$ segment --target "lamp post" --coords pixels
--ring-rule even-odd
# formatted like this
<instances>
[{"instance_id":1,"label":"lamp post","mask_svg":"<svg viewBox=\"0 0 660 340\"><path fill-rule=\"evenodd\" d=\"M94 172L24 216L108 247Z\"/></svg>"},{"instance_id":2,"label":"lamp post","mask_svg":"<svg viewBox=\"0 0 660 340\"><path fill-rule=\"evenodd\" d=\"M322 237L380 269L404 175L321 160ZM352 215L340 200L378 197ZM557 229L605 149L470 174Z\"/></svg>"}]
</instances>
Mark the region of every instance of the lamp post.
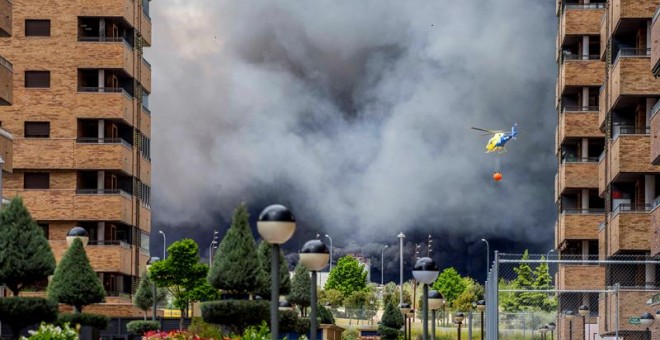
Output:
<instances>
[{"instance_id":1,"label":"lamp post","mask_svg":"<svg viewBox=\"0 0 660 340\"><path fill-rule=\"evenodd\" d=\"M382 248L381 253L381 288L384 284L384 262L383 258L384 254L384 250L390 246L386 245Z\"/></svg>"},{"instance_id":2,"label":"lamp post","mask_svg":"<svg viewBox=\"0 0 660 340\"><path fill-rule=\"evenodd\" d=\"M414 321L416 311L414 308L410 310L408 314L408 323L409 321L408 328L408 339L411 340L412 340L412 328Z\"/></svg>"},{"instance_id":3,"label":"lamp post","mask_svg":"<svg viewBox=\"0 0 660 340\"><path fill-rule=\"evenodd\" d=\"M423 340L428 340L428 314L429 306L428 295L429 291L428 286L436 280L439 274L439 270L437 265L434 260L428 257L424 257L419 259L418 259L414 266L413 273L414 278L423 285Z\"/></svg>"},{"instance_id":4,"label":"lamp post","mask_svg":"<svg viewBox=\"0 0 660 340\"><path fill-rule=\"evenodd\" d=\"M551 340L554 340L554 331L556 328L556 323L554 322L550 322L547 326L551 333Z\"/></svg>"},{"instance_id":5,"label":"lamp post","mask_svg":"<svg viewBox=\"0 0 660 340\"><path fill-rule=\"evenodd\" d=\"M572 340L572 321L575 316L576 316L574 312L570 310L564 312L564 317L566 317L569 321L569 340Z\"/></svg>"},{"instance_id":6,"label":"lamp post","mask_svg":"<svg viewBox=\"0 0 660 340\"><path fill-rule=\"evenodd\" d=\"M156 321L157 311L157 288L155 283L152 278L152 284L153 304L153 308L152 321ZM150 271L151 265L160 260L160 258L158 257L152 257L147 261L146 266L147 271L146 275L150 275Z\"/></svg>"},{"instance_id":7,"label":"lamp post","mask_svg":"<svg viewBox=\"0 0 660 340\"><path fill-rule=\"evenodd\" d=\"M163 239L163 260L167 259L166 258L166 252L167 246L166 237L165 233L161 230L159 230L159 233L162 235Z\"/></svg>"},{"instance_id":8,"label":"lamp post","mask_svg":"<svg viewBox=\"0 0 660 340\"><path fill-rule=\"evenodd\" d=\"M590 309L589 306L585 305L583 305L578 308L578 312L581 317L582 315L583 321L584 337L583 335L584 340L587 340L586 321L586 316L590 313Z\"/></svg>"},{"instance_id":9,"label":"lamp post","mask_svg":"<svg viewBox=\"0 0 660 340\"><path fill-rule=\"evenodd\" d=\"M279 315L278 311L279 305L279 261L280 245L289 240L295 231L296 227L295 217L291 211L282 205L272 205L265 208L260 214L257 224L257 230L261 237L268 243L272 245L271 252L271 332L272 340L279 340Z\"/></svg>"},{"instance_id":10,"label":"lamp post","mask_svg":"<svg viewBox=\"0 0 660 340\"><path fill-rule=\"evenodd\" d=\"M327 265L330 256L329 251L325 244L318 240L311 240L306 242L300 252L300 262L305 268L311 272L311 279L312 283L311 288L311 298L310 305L311 309L310 322L310 340L316 340L317 327L316 323L317 309L317 272L323 269Z\"/></svg>"},{"instance_id":11,"label":"lamp post","mask_svg":"<svg viewBox=\"0 0 660 340\"><path fill-rule=\"evenodd\" d=\"M479 300L478 302L477 300L476 307L477 311L480 312L481 333L481 340L485 339L484 338L484 312L486 308L485 300Z\"/></svg>"},{"instance_id":12,"label":"lamp post","mask_svg":"<svg viewBox=\"0 0 660 340\"><path fill-rule=\"evenodd\" d=\"M435 290L431 290L428 294L428 307L432 312L432 318L431 340L435 340L436 330L436 310L440 308L444 303L444 299L441 293Z\"/></svg>"},{"instance_id":13,"label":"lamp post","mask_svg":"<svg viewBox=\"0 0 660 340\"><path fill-rule=\"evenodd\" d=\"M212 265L213 253L213 249L217 248L217 245L218 231L214 231L214 236L209 248L209 269Z\"/></svg>"},{"instance_id":14,"label":"lamp post","mask_svg":"<svg viewBox=\"0 0 660 340\"><path fill-rule=\"evenodd\" d=\"M83 244L83 246L87 246L89 239L89 234L84 228L77 226L75 226L68 231L66 238L67 246L71 246L76 238L80 238Z\"/></svg>"},{"instance_id":15,"label":"lamp post","mask_svg":"<svg viewBox=\"0 0 660 340\"><path fill-rule=\"evenodd\" d=\"M411 308L410 304L406 303L399 303L399 308L403 316L404 320L404 338L407 339L407 334L408 322L407 324L408 318L408 313L410 312Z\"/></svg>"},{"instance_id":16,"label":"lamp post","mask_svg":"<svg viewBox=\"0 0 660 340\"><path fill-rule=\"evenodd\" d=\"M539 331L541 334L541 339L544 340L546 339L546 334L548 330L548 326L546 325L539 327Z\"/></svg>"},{"instance_id":17,"label":"lamp post","mask_svg":"<svg viewBox=\"0 0 660 340\"><path fill-rule=\"evenodd\" d=\"M488 275L489 267L490 263L489 258L490 253L489 248L489 244L487 240L483 238L482 237L481 241L486 243L487 251L487 262L486 271Z\"/></svg>"},{"instance_id":18,"label":"lamp post","mask_svg":"<svg viewBox=\"0 0 660 340\"><path fill-rule=\"evenodd\" d=\"M333 267L333 242L331 237L327 234L323 235L330 240L330 261L329 271L331 271Z\"/></svg>"},{"instance_id":19,"label":"lamp post","mask_svg":"<svg viewBox=\"0 0 660 340\"><path fill-rule=\"evenodd\" d=\"M651 336L650 327L654 324L655 320L654 316L650 313L645 313L641 315L640 316L640 324L645 327L646 327L645 335L645 339L647 340L651 340Z\"/></svg>"},{"instance_id":20,"label":"lamp post","mask_svg":"<svg viewBox=\"0 0 660 340\"><path fill-rule=\"evenodd\" d=\"M400 240L400 299L400 303L403 303L403 247L405 236L401 231L400 234L397 236Z\"/></svg>"},{"instance_id":21,"label":"lamp post","mask_svg":"<svg viewBox=\"0 0 660 340\"><path fill-rule=\"evenodd\" d=\"M458 336L458 340L462 339L461 338L461 325L465 317L463 313L459 312L456 312L454 316L454 324L455 322L458 326L457 331Z\"/></svg>"}]
</instances>

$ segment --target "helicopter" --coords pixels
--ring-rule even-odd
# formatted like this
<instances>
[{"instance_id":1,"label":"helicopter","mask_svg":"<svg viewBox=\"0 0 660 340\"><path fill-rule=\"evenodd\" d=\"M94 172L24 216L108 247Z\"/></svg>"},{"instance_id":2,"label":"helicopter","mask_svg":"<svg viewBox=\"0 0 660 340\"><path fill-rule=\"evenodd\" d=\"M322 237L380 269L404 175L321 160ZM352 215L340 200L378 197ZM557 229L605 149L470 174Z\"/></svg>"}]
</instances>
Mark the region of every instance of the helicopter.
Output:
<instances>
[{"instance_id":1,"label":"helicopter","mask_svg":"<svg viewBox=\"0 0 660 340\"><path fill-rule=\"evenodd\" d=\"M508 141L512 139L516 140L516 137L518 133L517 128L517 122L512 127L510 132L505 132L501 130L492 130L474 127L470 127L475 130L486 132L486 133L482 135L493 135L489 140L486 146L486 153L496 152L499 153L503 153L507 151L505 145Z\"/></svg>"}]
</instances>

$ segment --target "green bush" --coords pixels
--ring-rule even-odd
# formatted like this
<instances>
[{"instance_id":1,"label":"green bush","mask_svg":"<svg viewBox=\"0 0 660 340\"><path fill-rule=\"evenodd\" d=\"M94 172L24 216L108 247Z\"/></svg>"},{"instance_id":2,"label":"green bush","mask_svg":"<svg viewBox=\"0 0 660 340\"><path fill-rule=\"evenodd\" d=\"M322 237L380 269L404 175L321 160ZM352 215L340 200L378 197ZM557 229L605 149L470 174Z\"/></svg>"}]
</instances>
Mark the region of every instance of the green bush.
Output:
<instances>
[{"instance_id":1,"label":"green bush","mask_svg":"<svg viewBox=\"0 0 660 340\"><path fill-rule=\"evenodd\" d=\"M62 325L62 327L50 324L41 323L39 329L35 331L29 331L30 337L26 339L32 340L78 340L78 335L76 329L71 327L67 324ZM25 337L21 337L22 340L25 340Z\"/></svg>"},{"instance_id":2,"label":"green bush","mask_svg":"<svg viewBox=\"0 0 660 340\"><path fill-rule=\"evenodd\" d=\"M13 334L17 337L21 329L25 327L43 322L52 322L56 320L57 316L57 303L48 299L33 297L12 297L8 298L0 298L0 321L5 322L12 330Z\"/></svg>"},{"instance_id":3,"label":"green bush","mask_svg":"<svg viewBox=\"0 0 660 340\"><path fill-rule=\"evenodd\" d=\"M74 325L80 324L82 326L88 326L100 330L106 329L108 327L109 319L107 316L103 315L87 313L63 313L58 316L57 320L57 324L62 325L67 323Z\"/></svg>"},{"instance_id":4,"label":"green bush","mask_svg":"<svg viewBox=\"0 0 660 340\"><path fill-rule=\"evenodd\" d=\"M330 311L325 307L319 304L318 309L318 317L319 315L321 321L319 322L322 324L335 324L335 321L334 317Z\"/></svg>"},{"instance_id":5,"label":"green bush","mask_svg":"<svg viewBox=\"0 0 660 340\"><path fill-rule=\"evenodd\" d=\"M358 340L359 338L359 331L357 328L353 327L350 327L343 331L341 336L341 340Z\"/></svg>"},{"instance_id":6,"label":"green bush","mask_svg":"<svg viewBox=\"0 0 660 340\"><path fill-rule=\"evenodd\" d=\"M267 324L264 320L259 327L255 326L251 326L246 329L243 334L241 338L243 340L267 340L271 339L271 335Z\"/></svg>"},{"instance_id":7,"label":"green bush","mask_svg":"<svg viewBox=\"0 0 660 340\"><path fill-rule=\"evenodd\" d=\"M155 331L160 329L160 322L156 321L135 320L127 323L126 326L128 332L133 333L138 335L142 335L149 331Z\"/></svg>"},{"instance_id":8,"label":"green bush","mask_svg":"<svg viewBox=\"0 0 660 340\"><path fill-rule=\"evenodd\" d=\"M269 309L269 302L262 300L221 300L217 301L202 302L201 307L202 317L205 322L224 325L230 327L234 333L241 334L248 326L259 325L263 322L269 320L270 316Z\"/></svg>"},{"instance_id":9,"label":"green bush","mask_svg":"<svg viewBox=\"0 0 660 340\"><path fill-rule=\"evenodd\" d=\"M279 327L280 332L284 333L297 332L297 328L299 319L298 313L294 311L279 311L279 318L280 322Z\"/></svg>"},{"instance_id":10,"label":"green bush","mask_svg":"<svg viewBox=\"0 0 660 340\"><path fill-rule=\"evenodd\" d=\"M221 339L224 337L218 325L210 323L205 322L202 318L198 317L193 317L191 325L187 328L190 332L197 335L202 338L207 339L205 338Z\"/></svg>"},{"instance_id":11,"label":"green bush","mask_svg":"<svg viewBox=\"0 0 660 340\"><path fill-rule=\"evenodd\" d=\"M381 323L378 328L378 332L382 340L394 340L398 338L400 334L400 329L403 325L404 321L400 310L391 303L388 303L385 310L382 318Z\"/></svg>"}]
</instances>

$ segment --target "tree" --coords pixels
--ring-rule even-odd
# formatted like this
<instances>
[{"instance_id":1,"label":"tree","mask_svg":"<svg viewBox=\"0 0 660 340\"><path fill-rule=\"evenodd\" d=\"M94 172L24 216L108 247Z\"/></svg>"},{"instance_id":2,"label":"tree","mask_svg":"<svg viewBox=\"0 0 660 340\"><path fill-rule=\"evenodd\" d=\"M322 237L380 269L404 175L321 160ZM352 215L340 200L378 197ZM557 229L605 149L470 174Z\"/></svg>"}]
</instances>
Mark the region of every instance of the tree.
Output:
<instances>
[{"instance_id":1,"label":"tree","mask_svg":"<svg viewBox=\"0 0 660 340\"><path fill-rule=\"evenodd\" d=\"M399 293L398 286L393 282L389 282L384 286L383 297L383 305L384 309L386 307L388 303L390 303L396 306L400 305L399 304Z\"/></svg>"},{"instance_id":2,"label":"tree","mask_svg":"<svg viewBox=\"0 0 660 340\"><path fill-rule=\"evenodd\" d=\"M534 281L532 285L533 289L540 290L549 290L553 288L552 281L547 262L541 262L541 264L536 267L534 271ZM551 294L544 292L533 292L533 299L534 306L538 306L539 309L548 312L556 310L557 305L557 301L553 294ZM541 261L545 260L545 257L541 256Z\"/></svg>"},{"instance_id":3,"label":"tree","mask_svg":"<svg viewBox=\"0 0 660 340\"><path fill-rule=\"evenodd\" d=\"M349 255L339 258L338 264L332 268L324 289L335 289L341 291L344 296L350 296L353 292L367 289L367 280L366 282L367 273L363 265L361 265L357 259Z\"/></svg>"},{"instance_id":4,"label":"tree","mask_svg":"<svg viewBox=\"0 0 660 340\"><path fill-rule=\"evenodd\" d=\"M205 280L208 270L208 266L200 262L200 258L197 244L191 239L183 239L170 245L167 250L169 256L164 260L158 261L151 265L150 272L151 279L160 287L166 287L174 298L174 305L178 307L181 311L181 315L179 327L183 329L183 319L185 315L185 311L191 301L195 301L193 293L197 288L205 284Z\"/></svg>"},{"instance_id":5,"label":"tree","mask_svg":"<svg viewBox=\"0 0 660 340\"><path fill-rule=\"evenodd\" d=\"M456 299L466 288L466 283L457 271L452 267L450 267L442 271L433 285L433 289L438 291L442 294L445 299L447 305L453 308L453 303Z\"/></svg>"},{"instance_id":6,"label":"tree","mask_svg":"<svg viewBox=\"0 0 660 340\"><path fill-rule=\"evenodd\" d=\"M4 209L0 215L0 263L0 283L5 284L12 292L14 296L18 296L21 289L29 285L46 280L48 276L53 274L57 265L50 246L42 230L32 218L20 197L14 197L8 207Z\"/></svg>"},{"instance_id":7,"label":"tree","mask_svg":"<svg viewBox=\"0 0 660 340\"><path fill-rule=\"evenodd\" d=\"M465 284L466 288L456 299L453 304L453 306L456 310L464 312L474 311L473 303L484 298L484 287L469 277L464 277L463 280Z\"/></svg>"},{"instance_id":8,"label":"tree","mask_svg":"<svg viewBox=\"0 0 660 340\"><path fill-rule=\"evenodd\" d=\"M99 278L92 268L85 251L84 246L80 238L75 238L72 244L62 258L56 269L51 282L48 288L48 293L49 297L60 303L72 305L77 313L82 312L83 307L90 304L105 302L105 291Z\"/></svg>"},{"instance_id":9,"label":"tree","mask_svg":"<svg viewBox=\"0 0 660 340\"><path fill-rule=\"evenodd\" d=\"M144 320L148 319L147 318L147 311L154 307L154 302L154 284L151 280L146 272L144 272L141 277L141 279L138 287L133 298L133 304L144 312ZM165 300L166 296L166 290L163 288L156 288L155 302L159 303Z\"/></svg>"},{"instance_id":10,"label":"tree","mask_svg":"<svg viewBox=\"0 0 660 340\"><path fill-rule=\"evenodd\" d=\"M301 316L306 316L305 309L311 305L311 285L312 285L310 273L302 264L298 263L295 269L291 287L291 291L287 298L290 303L298 306L301 311Z\"/></svg>"},{"instance_id":11,"label":"tree","mask_svg":"<svg viewBox=\"0 0 660 340\"><path fill-rule=\"evenodd\" d=\"M404 325L404 320L402 315L398 307L391 303L387 303L384 313L381 319L381 323L378 328L378 332L381 338L385 340L393 340L397 339L401 334L400 328Z\"/></svg>"},{"instance_id":12,"label":"tree","mask_svg":"<svg viewBox=\"0 0 660 340\"><path fill-rule=\"evenodd\" d=\"M258 252L260 257L260 261L263 273L265 273L265 278L263 281L263 285L259 294L264 298L270 297L270 282L269 278L271 277L271 255L272 245L262 240L259 244ZM291 282L288 269L288 264L285 259L283 251L280 249L279 259L280 267L280 295L288 295L291 290Z\"/></svg>"},{"instance_id":13,"label":"tree","mask_svg":"<svg viewBox=\"0 0 660 340\"><path fill-rule=\"evenodd\" d=\"M525 250L521 259L520 265L514 269L517 275L516 279L513 280L513 285L516 289L529 290L533 289L534 282L532 269L525 260L529 260L528 250ZM530 291L523 292L517 292L513 294L514 298L516 301L519 310L526 310L533 309L535 304L534 299L535 292Z\"/></svg>"},{"instance_id":14,"label":"tree","mask_svg":"<svg viewBox=\"0 0 660 340\"><path fill-rule=\"evenodd\" d=\"M213 287L231 292L237 294L251 294L258 293L265 284L266 276L262 266L261 261L256 249L256 244L249 226L249 215L245 204L241 204L234 212L232 220L232 224L222 241L214 259L213 265L208 274L208 281Z\"/></svg>"},{"instance_id":15,"label":"tree","mask_svg":"<svg viewBox=\"0 0 660 340\"><path fill-rule=\"evenodd\" d=\"M319 292L319 303L323 305L328 305L334 308L341 306L344 300L344 296L340 291L333 289L329 289L327 290L323 290Z\"/></svg>"}]
</instances>

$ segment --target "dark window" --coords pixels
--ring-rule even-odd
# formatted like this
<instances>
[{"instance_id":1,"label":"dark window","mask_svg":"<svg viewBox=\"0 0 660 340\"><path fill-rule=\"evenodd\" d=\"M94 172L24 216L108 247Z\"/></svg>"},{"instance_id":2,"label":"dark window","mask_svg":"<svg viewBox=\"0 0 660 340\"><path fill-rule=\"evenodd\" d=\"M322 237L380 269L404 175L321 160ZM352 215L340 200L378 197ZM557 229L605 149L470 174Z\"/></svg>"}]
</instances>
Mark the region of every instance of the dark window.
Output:
<instances>
[{"instance_id":1,"label":"dark window","mask_svg":"<svg viewBox=\"0 0 660 340\"><path fill-rule=\"evenodd\" d=\"M49 173L32 173L26 172L28 173L24 173L24 189L49 189Z\"/></svg>"},{"instance_id":2,"label":"dark window","mask_svg":"<svg viewBox=\"0 0 660 340\"><path fill-rule=\"evenodd\" d=\"M24 136L27 138L46 138L50 137L50 122L25 122L24 129Z\"/></svg>"},{"instance_id":3,"label":"dark window","mask_svg":"<svg viewBox=\"0 0 660 340\"><path fill-rule=\"evenodd\" d=\"M25 88L50 88L50 71L25 71Z\"/></svg>"},{"instance_id":4,"label":"dark window","mask_svg":"<svg viewBox=\"0 0 660 340\"><path fill-rule=\"evenodd\" d=\"M49 234L49 224L45 223L38 223L39 227L43 230L44 235L48 240Z\"/></svg>"},{"instance_id":5,"label":"dark window","mask_svg":"<svg viewBox=\"0 0 660 340\"><path fill-rule=\"evenodd\" d=\"M50 36L50 30L51 24L50 20L25 20L25 36Z\"/></svg>"}]
</instances>

